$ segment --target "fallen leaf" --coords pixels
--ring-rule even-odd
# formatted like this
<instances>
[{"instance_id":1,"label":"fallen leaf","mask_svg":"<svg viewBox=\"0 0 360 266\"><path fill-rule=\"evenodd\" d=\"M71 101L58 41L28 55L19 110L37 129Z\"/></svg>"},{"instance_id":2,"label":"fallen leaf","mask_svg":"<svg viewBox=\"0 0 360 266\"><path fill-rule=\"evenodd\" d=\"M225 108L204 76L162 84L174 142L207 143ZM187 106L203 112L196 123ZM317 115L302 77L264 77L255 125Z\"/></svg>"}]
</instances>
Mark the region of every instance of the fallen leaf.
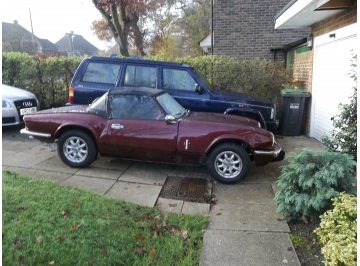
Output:
<instances>
[{"instance_id":1,"label":"fallen leaf","mask_svg":"<svg viewBox=\"0 0 360 266\"><path fill-rule=\"evenodd\" d=\"M103 246L102 249L102 253L105 257L107 254L107 252L105 248Z\"/></svg>"},{"instance_id":2,"label":"fallen leaf","mask_svg":"<svg viewBox=\"0 0 360 266\"><path fill-rule=\"evenodd\" d=\"M17 245L17 249L20 249L21 251L22 247L20 244L18 247Z\"/></svg>"},{"instance_id":3,"label":"fallen leaf","mask_svg":"<svg viewBox=\"0 0 360 266\"><path fill-rule=\"evenodd\" d=\"M134 249L134 253L141 254L143 254L145 252L145 248L143 247L137 247Z\"/></svg>"},{"instance_id":4,"label":"fallen leaf","mask_svg":"<svg viewBox=\"0 0 360 266\"><path fill-rule=\"evenodd\" d=\"M185 241L188 237L187 230L186 230L182 232L182 236Z\"/></svg>"},{"instance_id":5,"label":"fallen leaf","mask_svg":"<svg viewBox=\"0 0 360 266\"><path fill-rule=\"evenodd\" d=\"M145 219L150 220L151 220L152 217L151 214L148 213L144 215Z\"/></svg>"},{"instance_id":6,"label":"fallen leaf","mask_svg":"<svg viewBox=\"0 0 360 266\"><path fill-rule=\"evenodd\" d=\"M126 225L127 223L125 221L120 224L122 225Z\"/></svg>"},{"instance_id":7,"label":"fallen leaf","mask_svg":"<svg viewBox=\"0 0 360 266\"><path fill-rule=\"evenodd\" d=\"M54 265L55 262L53 261L51 261L47 264L52 265Z\"/></svg>"},{"instance_id":8,"label":"fallen leaf","mask_svg":"<svg viewBox=\"0 0 360 266\"><path fill-rule=\"evenodd\" d=\"M176 202L175 204L169 204L170 207L176 207L177 206Z\"/></svg>"},{"instance_id":9,"label":"fallen leaf","mask_svg":"<svg viewBox=\"0 0 360 266\"><path fill-rule=\"evenodd\" d=\"M15 244L16 244L20 243L20 239L19 238L15 238L14 243Z\"/></svg>"},{"instance_id":10,"label":"fallen leaf","mask_svg":"<svg viewBox=\"0 0 360 266\"><path fill-rule=\"evenodd\" d=\"M24 210L24 207L22 206L18 207L15 208L16 211L23 210Z\"/></svg>"},{"instance_id":11,"label":"fallen leaf","mask_svg":"<svg viewBox=\"0 0 360 266\"><path fill-rule=\"evenodd\" d=\"M70 211L68 210L70 209L66 209L66 210L62 212L63 216L63 218L67 218L68 216Z\"/></svg>"},{"instance_id":12,"label":"fallen leaf","mask_svg":"<svg viewBox=\"0 0 360 266\"><path fill-rule=\"evenodd\" d=\"M74 224L72 227L72 230L76 230L77 228L76 224L75 226Z\"/></svg>"},{"instance_id":13,"label":"fallen leaf","mask_svg":"<svg viewBox=\"0 0 360 266\"><path fill-rule=\"evenodd\" d=\"M156 255L156 251L153 247L149 254L153 256Z\"/></svg>"},{"instance_id":14,"label":"fallen leaf","mask_svg":"<svg viewBox=\"0 0 360 266\"><path fill-rule=\"evenodd\" d=\"M66 236L63 236L59 237L60 242L61 241L64 241L66 238Z\"/></svg>"},{"instance_id":15,"label":"fallen leaf","mask_svg":"<svg viewBox=\"0 0 360 266\"><path fill-rule=\"evenodd\" d=\"M77 200L73 200L73 203L76 204L77 202Z\"/></svg>"},{"instance_id":16,"label":"fallen leaf","mask_svg":"<svg viewBox=\"0 0 360 266\"><path fill-rule=\"evenodd\" d=\"M36 237L36 242L39 243L41 242L41 238L40 237Z\"/></svg>"},{"instance_id":17,"label":"fallen leaf","mask_svg":"<svg viewBox=\"0 0 360 266\"><path fill-rule=\"evenodd\" d=\"M19 256L18 261L20 264L24 264L25 263L24 258L23 256Z\"/></svg>"},{"instance_id":18,"label":"fallen leaf","mask_svg":"<svg viewBox=\"0 0 360 266\"><path fill-rule=\"evenodd\" d=\"M139 235L135 235L135 239L140 240L145 240L145 238L144 237Z\"/></svg>"},{"instance_id":19,"label":"fallen leaf","mask_svg":"<svg viewBox=\"0 0 360 266\"><path fill-rule=\"evenodd\" d=\"M221 213L216 213L217 216L221 215Z\"/></svg>"}]
</instances>

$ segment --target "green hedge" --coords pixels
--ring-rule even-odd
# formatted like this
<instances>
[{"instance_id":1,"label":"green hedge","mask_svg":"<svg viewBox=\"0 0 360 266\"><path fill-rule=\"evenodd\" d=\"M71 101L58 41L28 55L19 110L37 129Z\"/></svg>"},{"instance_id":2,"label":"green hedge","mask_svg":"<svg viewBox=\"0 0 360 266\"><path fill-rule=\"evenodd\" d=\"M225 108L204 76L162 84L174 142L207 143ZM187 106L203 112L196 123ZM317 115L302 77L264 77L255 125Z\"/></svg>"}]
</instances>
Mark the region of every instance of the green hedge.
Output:
<instances>
[{"instance_id":1,"label":"green hedge","mask_svg":"<svg viewBox=\"0 0 360 266\"><path fill-rule=\"evenodd\" d=\"M289 84L289 78L282 61L261 60L257 58L249 60L240 61L234 58L226 56L201 56L199 57L173 58L149 57L150 60L169 60L191 65L214 86L224 90L242 93L267 99L276 104L279 112L279 108L281 96L280 89ZM21 88L27 89L35 94L41 103L42 108L60 106L67 102L69 85L77 67L83 58L75 57L59 57L31 56L25 53L13 52L4 52L2 55L2 77L3 83Z\"/></svg>"},{"instance_id":2,"label":"green hedge","mask_svg":"<svg viewBox=\"0 0 360 266\"><path fill-rule=\"evenodd\" d=\"M42 108L46 108L62 106L68 101L68 92L71 80L76 70L82 59L78 57L58 57L32 56L25 53L15 52L4 52L2 55L2 83L25 89L35 94L39 100Z\"/></svg>"}]
</instances>

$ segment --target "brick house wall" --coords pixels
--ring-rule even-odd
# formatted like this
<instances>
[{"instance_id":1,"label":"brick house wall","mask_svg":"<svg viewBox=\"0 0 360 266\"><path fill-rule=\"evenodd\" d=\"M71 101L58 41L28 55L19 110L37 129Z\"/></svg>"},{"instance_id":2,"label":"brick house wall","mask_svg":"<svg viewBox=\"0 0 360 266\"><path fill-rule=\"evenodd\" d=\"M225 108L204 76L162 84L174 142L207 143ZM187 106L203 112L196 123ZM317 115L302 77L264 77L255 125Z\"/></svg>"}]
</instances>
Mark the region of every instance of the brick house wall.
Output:
<instances>
[{"instance_id":1,"label":"brick house wall","mask_svg":"<svg viewBox=\"0 0 360 266\"><path fill-rule=\"evenodd\" d=\"M226 55L235 57L241 60L255 58L266 59L270 60L274 58L274 54L269 50L272 48L278 48L306 37L310 32L310 28L278 30L274 30L274 19L276 15L290 0L263 0L259 1L251 0L213 0L213 24L214 34L213 53L216 55ZM277 52L276 57L277 60L285 60L285 52Z\"/></svg>"},{"instance_id":2,"label":"brick house wall","mask_svg":"<svg viewBox=\"0 0 360 266\"><path fill-rule=\"evenodd\" d=\"M357 1L355 1L354 6L332 17L312 25L311 30L313 37L319 36L344 27L348 25L353 24L357 22ZM312 91L313 67L313 50L303 53L295 54L294 59L294 79L298 81L303 81L303 89L311 93ZM304 112L304 116L302 126L302 130L305 135L309 136L310 134L311 104L312 100L310 96L306 101Z\"/></svg>"}]
</instances>

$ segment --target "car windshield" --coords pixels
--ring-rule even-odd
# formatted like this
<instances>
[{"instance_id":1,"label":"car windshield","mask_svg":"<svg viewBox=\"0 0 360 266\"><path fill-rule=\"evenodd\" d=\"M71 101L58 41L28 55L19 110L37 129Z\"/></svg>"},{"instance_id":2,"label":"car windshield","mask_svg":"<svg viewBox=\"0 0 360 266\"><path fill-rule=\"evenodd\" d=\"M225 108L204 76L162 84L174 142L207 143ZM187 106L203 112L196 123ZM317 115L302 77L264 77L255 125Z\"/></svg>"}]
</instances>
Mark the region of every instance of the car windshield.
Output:
<instances>
[{"instance_id":1,"label":"car windshield","mask_svg":"<svg viewBox=\"0 0 360 266\"><path fill-rule=\"evenodd\" d=\"M172 115L176 118L183 116L186 111L186 109L181 106L174 98L167 93L164 93L157 97L156 98L158 102L162 107L165 111L167 115Z\"/></svg>"},{"instance_id":2,"label":"car windshield","mask_svg":"<svg viewBox=\"0 0 360 266\"><path fill-rule=\"evenodd\" d=\"M206 86L206 87L210 89L210 91L213 91L217 88L215 87L209 83L207 79L205 77L195 70L194 70L197 75L200 79Z\"/></svg>"}]
</instances>

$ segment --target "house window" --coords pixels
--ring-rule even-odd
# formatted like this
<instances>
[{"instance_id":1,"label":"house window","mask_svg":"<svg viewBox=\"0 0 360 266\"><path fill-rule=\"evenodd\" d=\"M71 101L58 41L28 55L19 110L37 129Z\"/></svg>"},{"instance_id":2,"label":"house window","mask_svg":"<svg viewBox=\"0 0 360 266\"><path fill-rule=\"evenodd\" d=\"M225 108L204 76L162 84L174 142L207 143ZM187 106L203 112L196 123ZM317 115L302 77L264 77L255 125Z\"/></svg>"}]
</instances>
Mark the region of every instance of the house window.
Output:
<instances>
[{"instance_id":1,"label":"house window","mask_svg":"<svg viewBox=\"0 0 360 266\"><path fill-rule=\"evenodd\" d=\"M115 85L117 80L118 75L121 68L121 65L116 64L102 63L96 63L90 62L88 65L86 70L82 79L82 81L87 82L89 82L102 83Z\"/></svg>"}]
</instances>

